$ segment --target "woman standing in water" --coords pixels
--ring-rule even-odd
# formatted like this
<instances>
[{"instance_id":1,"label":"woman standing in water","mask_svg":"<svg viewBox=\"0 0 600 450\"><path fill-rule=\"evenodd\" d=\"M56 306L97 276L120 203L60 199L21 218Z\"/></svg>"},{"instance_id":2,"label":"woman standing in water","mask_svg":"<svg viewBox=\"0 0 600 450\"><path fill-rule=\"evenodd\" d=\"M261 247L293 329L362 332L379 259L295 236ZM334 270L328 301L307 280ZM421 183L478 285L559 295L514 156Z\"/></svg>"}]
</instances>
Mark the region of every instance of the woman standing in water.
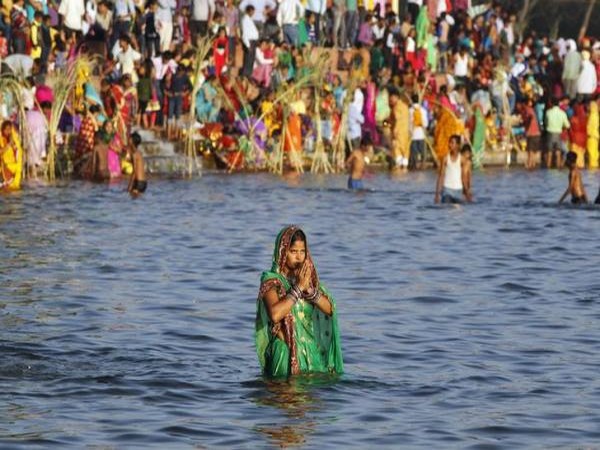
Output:
<instances>
[{"instance_id":1,"label":"woman standing in water","mask_svg":"<svg viewBox=\"0 0 600 450\"><path fill-rule=\"evenodd\" d=\"M265 375L273 377L286 377L292 375L311 373L343 373L343 364L335 302L331 294L320 282L307 245L307 240L303 231L295 226L289 226L281 230L276 240L271 271L263 272L257 302L256 329L256 344L259 361Z\"/></svg>"}]
</instances>

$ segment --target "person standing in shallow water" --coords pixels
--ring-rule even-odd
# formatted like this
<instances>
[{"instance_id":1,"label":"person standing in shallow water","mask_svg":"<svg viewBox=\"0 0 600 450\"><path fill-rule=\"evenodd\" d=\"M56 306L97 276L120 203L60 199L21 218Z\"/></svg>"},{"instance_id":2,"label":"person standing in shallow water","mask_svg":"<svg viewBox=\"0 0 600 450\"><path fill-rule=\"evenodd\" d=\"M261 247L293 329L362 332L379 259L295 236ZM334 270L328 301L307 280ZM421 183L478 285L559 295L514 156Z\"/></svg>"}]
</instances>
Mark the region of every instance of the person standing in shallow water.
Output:
<instances>
[{"instance_id":1,"label":"person standing in shallow water","mask_svg":"<svg viewBox=\"0 0 600 450\"><path fill-rule=\"evenodd\" d=\"M366 136L362 138L360 146L352 152L346 161L345 164L349 172L348 189L359 190L364 190L363 180L365 165L369 163L370 160L368 155L372 153L372 142L370 136Z\"/></svg>"},{"instance_id":2,"label":"person standing in shallow water","mask_svg":"<svg viewBox=\"0 0 600 450\"><path fill-rule=\"evenodd\" d=\"M333 296L320 282L308 248L306 236L302 230L296 226L288 226L281 230L276 239L271 270L263 272L257 302L256 327L256 347L260 365L264 374L270 377L288 377L294 375L313 373L343 373L343 363L335 302Z\"/></svg>"},{"instance_id":3,"label":"person standing in shallow water","mask_svg":"<svg viewBox=\"0 0 600 450\"><path fill-rule=\"evenodd\" d=\"M584 188L579 170L577 166L577 161L578 157L577 153L571 151L566 154L565 164L569 170L568 184L567 188L559 200L561 204L570 193L571 195L571 204L587 204L588 202L587 195Z\"/></svg>"},{"instance_id":4,"label":"person standing in shallow water","mask_svg":"<svg viewBox=\"0 0 600 450\"><path fill-rule=\"evenodd\" d=\"M130 135L130 141L127 147L127 156L131 159L132 167L132 171L127 189L132 197L137 197L146 191L147 187L144 159L138 147L141 143L141 137L136 131Z\"/></svg>"},{"instance_id":5,"label":"person standing in shallow water","mask_svg":"<svg viewBox=\"0 0 600 450\"><path fill-rule=\"evenodd\" d=\"M456 135L452 135L449 140L449 154L440 162L436 186L435 199L435 203L454 203L462 203L462 196L468 203L473 200L471 189L471 150L468 145L463 151L459 152L460 140L460 136Z\"/></svg>"}]
</instances>

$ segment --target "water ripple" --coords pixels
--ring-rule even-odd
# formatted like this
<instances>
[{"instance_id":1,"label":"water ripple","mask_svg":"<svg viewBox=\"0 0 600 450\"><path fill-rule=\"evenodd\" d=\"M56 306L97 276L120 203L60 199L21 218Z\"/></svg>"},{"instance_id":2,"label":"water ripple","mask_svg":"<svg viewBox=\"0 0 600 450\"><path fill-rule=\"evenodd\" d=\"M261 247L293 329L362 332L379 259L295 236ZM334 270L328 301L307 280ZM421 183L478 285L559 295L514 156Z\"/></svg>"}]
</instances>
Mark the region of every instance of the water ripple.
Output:
<instances>
[{"instance_id":1,"label":"water ripple","mask_svg":"<svg viewBox=\"0 0 600 450\"><path fill-rule=\"evenodd\" d=\"M428 448L506 449L523 448L593 448L600 439L597 348L600 344L597 267L599 208L577 208L550 203L565 188L563 172L488 171L474 175L477 204L445 208L431 204L435 174L373 175L366 180L371 191L356 195L345 190L346 177L305 175L282 178L264 174L232 176L211 173L198 180L151 180L148 194L134 203L116 186L74 182L55 187L33 187L0 200L0 447L14 449L199 448ZM322 280L336 296L347 373L340 377L308 376L285 382L262 379L254 350L254 314L260 272L270 267L274 237L282 225L299 222L305 230ZM582 173L588 186L597 185L594 173Z\"/></svg>"}]
</instances>

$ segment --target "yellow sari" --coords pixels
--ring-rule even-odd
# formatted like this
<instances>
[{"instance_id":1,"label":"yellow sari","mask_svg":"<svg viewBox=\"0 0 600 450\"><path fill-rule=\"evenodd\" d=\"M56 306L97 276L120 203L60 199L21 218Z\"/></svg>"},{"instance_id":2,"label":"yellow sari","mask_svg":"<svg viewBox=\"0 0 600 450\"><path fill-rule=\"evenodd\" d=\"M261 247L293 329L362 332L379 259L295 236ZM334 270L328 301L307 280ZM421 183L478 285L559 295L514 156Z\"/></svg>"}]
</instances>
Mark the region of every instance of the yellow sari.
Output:
<instances>
[{"instance_id":1,"label":"yellow sari","mask_svg":"<svg viewBox=\"0 0 600 450\"><path fill-rule=\"evenodd\" d=\"M4 184L4 188L11 190L18 190L21 186L23 163L23 152L19 137L13 128L11 131L11 139L9 141L0 134L0 149L1 155L0 162L0 166Z\"/></svg>"},{"instance_id":2,"label":"yellow sari","mask_svg":"<svg viewBox=\"0 0 600 450\"><path fill-rule=\"evenodd\" d=\"M590 111L587 123L587 149L589 161L589 168L598 169L599 161L599 141L600 137L599 130L600 119L599 115L597 102L594 101L590 103Z\"/></svg>"},{"instance_id":3,"label":"yellow sari","mask_svg":"<svg viewBox=\"0 0 600 450\"><path fill-rule=\"evenodd\" d=\"M452 135L456 135L463 136L465 129L461 121L453 114L445 108L441 108L434 134L434 149L439 162L449 153L449 140Z\"/></svg>"},{"instance_id":4,"label":"yellow sari","mask_svg":"<svg viewBox=\"0 0 600 450\"><path fill-rule=\"evenodd\" d=\"M408 160L410 145L410 133L409 124L410 114L409 109L405 102L399 100L392 110L393 118L392 143L392 156L396 162L398 157L402 157Z\"/></svg>"}]
</instances>

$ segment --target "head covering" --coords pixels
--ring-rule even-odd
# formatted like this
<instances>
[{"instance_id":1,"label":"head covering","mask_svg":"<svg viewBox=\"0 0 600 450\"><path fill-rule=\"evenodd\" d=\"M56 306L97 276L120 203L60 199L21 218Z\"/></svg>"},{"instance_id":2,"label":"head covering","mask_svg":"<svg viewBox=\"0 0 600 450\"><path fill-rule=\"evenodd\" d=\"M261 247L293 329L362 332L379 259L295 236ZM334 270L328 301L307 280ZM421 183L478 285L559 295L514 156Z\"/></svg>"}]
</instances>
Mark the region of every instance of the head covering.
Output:
<instances>
[{"instance_id":1,"label":"head covering","mask_svg":"<svg viewBox=\"0 0 600 450\"><path fill-rule=\"evenodd\" d=\"M272 262L271 271L287 277L287 268L286 263L287 257L287 253L291 245L291 240L295 233L299 231L303 233L303 232L297 225L290 225L283 228L279 233L276 239ZM310 262L314 269L314 264L311 257L306 237L305 235L306 253L306 260ZM315 268L311 277L313 286L317 286L319 282Z\"/></svg>"}]
</instances>

